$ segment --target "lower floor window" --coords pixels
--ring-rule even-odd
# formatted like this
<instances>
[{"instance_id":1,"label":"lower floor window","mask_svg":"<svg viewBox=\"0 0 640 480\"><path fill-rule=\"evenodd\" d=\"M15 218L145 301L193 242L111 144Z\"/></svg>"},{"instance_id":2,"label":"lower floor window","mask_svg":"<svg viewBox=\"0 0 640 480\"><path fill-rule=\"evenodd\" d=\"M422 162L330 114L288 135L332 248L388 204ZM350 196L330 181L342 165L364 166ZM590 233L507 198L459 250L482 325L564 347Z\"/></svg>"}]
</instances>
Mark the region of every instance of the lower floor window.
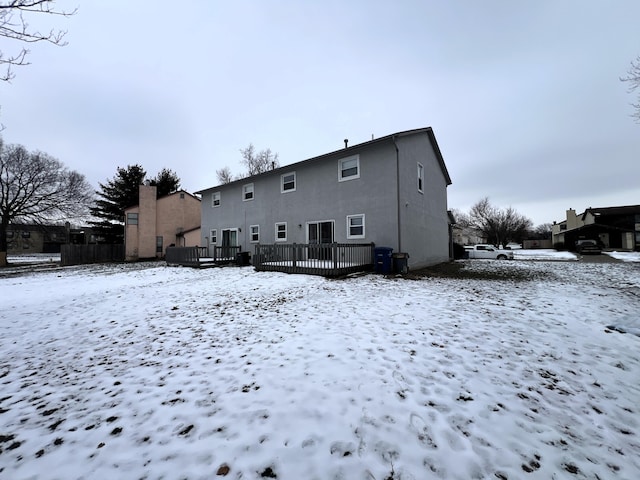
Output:
<instances>
[{"instance_id":1,"label":"lower floor window","mask_svg":"<svg viewBox=\"0 0 640 480\"><path fill-rule=\"evenodd\" d=\"M276 229L276 241L286 241L287 239L287 224L285 223L278 223L275 225Z\"/></svg>"},{"instance_id":2,"label":"lower floor window","mask_svg":"<svg viewBox=\"0 0 640 480\"><path fill-rule=\"evenodd\" d=\"M160 253L160 255L163 251L163 237L161 236L157 236L156 239L156 253Z\"/></svg>"},{"instance_id":3,"label":"lower floor window","mask_svg":"<svg viewBox=\"0 0 640 480\"><path fill-rule=\"evenodd\" d=\"M359 215L353 215L347 216L347 238L351 239L358 238L365 238L365 217L364 213Z\"/></svg>"},{"instance_id":4,"label":"lower floor window","mask_svg":"<svg viewBox=\"0 0 640 480\"><path fill-rule=\"evenodd\" d=\"M250 241L254 243L260 242L259 241L259 226L257 225L254 225L250 226Z\"/></svg>"}]
</instances>

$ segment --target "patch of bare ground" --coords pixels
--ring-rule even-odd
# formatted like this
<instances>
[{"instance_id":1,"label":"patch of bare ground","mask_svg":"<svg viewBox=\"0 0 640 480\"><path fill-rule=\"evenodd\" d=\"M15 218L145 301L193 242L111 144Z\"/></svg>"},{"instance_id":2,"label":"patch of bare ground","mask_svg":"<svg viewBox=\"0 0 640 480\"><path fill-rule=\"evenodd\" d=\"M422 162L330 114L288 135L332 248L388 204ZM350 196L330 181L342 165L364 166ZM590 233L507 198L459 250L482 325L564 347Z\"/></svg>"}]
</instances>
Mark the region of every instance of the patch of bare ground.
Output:
<instances>
[{"instance_id":1,"label":"patch of bare ground","mask_svg":"<svg viewBox=\"0 0 640 480\"><path fill-rule=\"evenodd\" d=\"M489 263L487 268L469 268L468 262L455 261L443 263L410 272L403 276L408 279L420 280L426 278L443 278L464 279L509 281L534 281L544 278L549 279L549 271L543 275L539 272L532 271L515 268L511 265L509 261L501 261L497 260Z\"/></svg>"}]
</instances>

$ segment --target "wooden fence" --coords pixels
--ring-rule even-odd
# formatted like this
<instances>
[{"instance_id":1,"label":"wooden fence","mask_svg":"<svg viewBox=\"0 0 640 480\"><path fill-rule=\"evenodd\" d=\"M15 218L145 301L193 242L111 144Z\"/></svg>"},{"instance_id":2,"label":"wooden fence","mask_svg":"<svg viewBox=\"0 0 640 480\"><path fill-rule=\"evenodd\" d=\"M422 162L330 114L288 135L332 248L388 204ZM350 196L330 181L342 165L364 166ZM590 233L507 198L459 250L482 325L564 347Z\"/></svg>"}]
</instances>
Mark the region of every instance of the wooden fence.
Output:
<instances>
[{"instance_id":1,"label":"wooden fence","mask_svg":"<svg viewBox=\"0 0 640 480\"><path fill-rule=\"evenodd\" d=\"M96 263L124 262L124 245L99 244L83 245L78 245L66 244L61 246L60 252L61 254L61 265L65 266Z\"/></svg>"},{"instance_id":2,"label":"wooden fence","mask_svg":"<svg viewBox=\"0 0 640 480\"><path fill-rule=\"evenodd\" d=\"M347 244L332 243L328 244L282 244L256 245L252 263L257 271L276 271L288 273L298 273L320 275L329 277L342 276L347 274L371 269L374 264L374 244Z\"/></svg>"}]
</instances>

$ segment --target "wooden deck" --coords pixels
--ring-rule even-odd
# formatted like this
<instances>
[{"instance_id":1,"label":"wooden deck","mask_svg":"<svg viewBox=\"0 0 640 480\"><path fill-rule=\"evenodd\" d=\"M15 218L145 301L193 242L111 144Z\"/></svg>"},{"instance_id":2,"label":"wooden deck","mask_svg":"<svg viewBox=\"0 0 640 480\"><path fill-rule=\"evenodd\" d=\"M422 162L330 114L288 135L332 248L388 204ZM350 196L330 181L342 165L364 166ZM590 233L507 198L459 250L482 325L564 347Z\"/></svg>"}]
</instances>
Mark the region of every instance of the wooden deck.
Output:
<instances>
[{"instance_id":1,"label":"wooden deck","mask_svg":"<svg viewBox=\"0 0 640 480\"><path fill-rule=\"evenodd\" d=\"M274 271L287 273L319 275L327 277L337 277L373 269L374 263L374 244L343 244L333 243L331 244L284 244L256 245L253 259L253 265L257 271Z\"/></svg>"}]
</instances>

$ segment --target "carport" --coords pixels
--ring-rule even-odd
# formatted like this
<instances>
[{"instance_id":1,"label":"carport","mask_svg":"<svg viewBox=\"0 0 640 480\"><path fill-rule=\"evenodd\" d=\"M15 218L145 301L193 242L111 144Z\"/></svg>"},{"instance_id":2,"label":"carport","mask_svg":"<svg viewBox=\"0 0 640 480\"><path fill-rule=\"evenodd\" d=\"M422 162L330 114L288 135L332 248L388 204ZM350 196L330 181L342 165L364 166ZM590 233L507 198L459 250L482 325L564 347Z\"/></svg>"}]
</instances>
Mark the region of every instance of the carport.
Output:
<instances>
[{"instance_id":1,"label":"carport","mask_svg":"<svg viewBox=\"0 0 640 480\"><path fill-rule=\"evenodd\" d=\"M632 249L634 244L627 245L628 242L624 240L629 236L632 241L634 232L630 230L617 227L598 224L590 224L564 232L564 243L566 250L575 251L575 242L580 239L593 239L599 241L604 248L609 249Z\"/></svg>"}]
</instances>

